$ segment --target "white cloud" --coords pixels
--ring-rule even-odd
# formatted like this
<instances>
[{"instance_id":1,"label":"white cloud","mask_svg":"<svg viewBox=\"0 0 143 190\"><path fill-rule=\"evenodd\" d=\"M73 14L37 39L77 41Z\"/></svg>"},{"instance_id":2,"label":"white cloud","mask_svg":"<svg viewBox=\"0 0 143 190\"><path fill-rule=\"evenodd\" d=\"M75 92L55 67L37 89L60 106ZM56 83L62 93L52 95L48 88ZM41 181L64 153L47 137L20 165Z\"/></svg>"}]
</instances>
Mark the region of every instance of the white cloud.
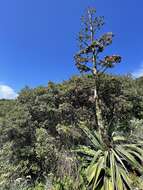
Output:
<instances>
[{"instance_id":1,"label":"white cloud","mask_svg":"<svg viewBox=\"0 0 143 190\"><path fill-rule=\"evenodd\" d=\"M15 90L10 87L11 86L4 85L0 85L0 99L14 99L19 95L14 91Z\"/></svg>"},{"instance_id":2,"label":"white cloud","mask_svg":"<svg viewBox=\"0 0 143 190\"><path fill-rule=\"evenodd\" d=\"M142 62L139 69L136 70L132 73L133 77L137 78L143 76L143 62Z\"/></svg>"}]
</instances>

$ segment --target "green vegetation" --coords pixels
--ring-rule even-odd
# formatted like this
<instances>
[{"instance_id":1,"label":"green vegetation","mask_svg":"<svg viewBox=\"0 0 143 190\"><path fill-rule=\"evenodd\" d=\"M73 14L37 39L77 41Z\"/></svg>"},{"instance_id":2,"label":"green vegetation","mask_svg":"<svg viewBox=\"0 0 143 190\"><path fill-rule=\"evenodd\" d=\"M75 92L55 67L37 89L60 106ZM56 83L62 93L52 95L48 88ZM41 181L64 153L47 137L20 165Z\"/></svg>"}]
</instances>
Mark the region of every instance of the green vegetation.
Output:
<instances>
[{"instance_id":1,"label":"green vegetation","mask_svg":"<svg viewBox=\"0 0 143 190\"><path fill-rule=\"evenodd\" d=\"M119 189L132 189L131 187L131 183L132 183L129 177L129 172L128 172L130 169L130 172L135 171L139 173L140 174L142 174L143 170L142 169L142 160L143 156L142 143L136 142L133 143L131 139L126 139L123 135L121 136L118 135L114 133L113 132L110 138L110 144L105 143L102 138L101 135L95 132L92 133L89 129L84 126L81 126L82 129L87 136L90 142L90 147L89 145L87 146L83 145L79 147L76 151L76 152L81 153L84 155L86 160L85 163L86 168L85 171L88 182L88 186L92 189L105 189L110 190Z\"/></svg>"},{"instance_id":2,"label":"green vegetation","mask_svg":"<svg viewBox=\"0 0 143 190\"><path fill-rule=\"evenodd\" d=\"M89 9L82 19L83 23L83 27L79 35L80 50L76 53L75 58L77 68L82 72L82 76L74 76L69 80L59 84L49 82L47 87L42 87L33 88L25 87L19 94L17 100L0 100L0 190L98 190L122 190L143 189L143 179L142 181L143 170L143 78L134 79L130 76L117 76L104 73L107 69L111 68L121 61L121 57L117 55L105 56L100 55L112 43L113 33L107 33L98 38L96 37L104 22L102 17L96 17L94 9Z\"/></svg>"}]
</instances>

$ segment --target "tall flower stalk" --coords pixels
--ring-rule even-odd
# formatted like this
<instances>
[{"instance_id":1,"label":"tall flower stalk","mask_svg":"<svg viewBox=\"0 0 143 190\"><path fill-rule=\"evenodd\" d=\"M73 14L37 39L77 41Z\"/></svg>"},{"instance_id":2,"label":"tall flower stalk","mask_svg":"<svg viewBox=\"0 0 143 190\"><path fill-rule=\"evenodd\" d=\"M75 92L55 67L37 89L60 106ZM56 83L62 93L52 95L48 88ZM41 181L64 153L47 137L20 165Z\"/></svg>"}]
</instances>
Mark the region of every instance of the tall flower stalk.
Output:
<instances>
[{"instance_id":1,"label":"tall flower stalk","mask_svg":"<svg viewBox=\"0 0 143 190\"><path fill-rule=\"evenodd\" d=\"M111 44L113 36L112 32L105 33L105 34L98 38L97 37L97 33L101 28L104 24L104 18L102 17L98 17L95 15L97 10L89 8L86 13L82 18L82 28L80 32L78 37L80 50L76 53L75 57L76 65L80 72L83 73L90 73L92 77L93 77L95 82L94 91L94 97L93 95L95 105L96 113L96 122L97 128L99 132L105 140L106 142L107 140L107 129L103 121L102 114L101 105L98 91L97 87L97 83L99 76L105 72L108 68L112 68L115 64L120 62L121 61L121 57L117 55L105 56L104 58L100 59L100 54L104 52L105 48Z\"/></svg>"}]
</instances>

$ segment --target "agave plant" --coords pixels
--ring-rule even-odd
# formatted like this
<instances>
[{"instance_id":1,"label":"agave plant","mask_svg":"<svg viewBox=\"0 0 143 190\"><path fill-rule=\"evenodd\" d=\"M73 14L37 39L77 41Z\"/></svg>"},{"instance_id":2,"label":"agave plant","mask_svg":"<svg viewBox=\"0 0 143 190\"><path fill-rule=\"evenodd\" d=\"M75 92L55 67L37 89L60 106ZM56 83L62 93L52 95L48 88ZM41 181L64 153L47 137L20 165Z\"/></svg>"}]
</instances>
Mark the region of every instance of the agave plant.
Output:
<instances>
[{"instance_id":1,"label":"agave plant","mask_svg":"<svg viewBox=\"0 0 143 190\"><path fill-rule=\"evenodd\" d=\"M142 144L134 143L129 143L124 136L120 136L114 133L112 134L110 139L110 143L106 144L108 143L103 142L101 135L94 131L88 130L90 129L86 127L82 123L81 128L87 137L89 141L89 145L87 146L83 145L79 146L76 150L82 157L86 161L85 168L85 174L87 178L88 182L88 189L93 190L130 190L132 189L131 185L132 181L129 176L130 171L133 171L139 173L137 174L142 174L143 170L143 166L142 163L143 159L143 155Z\"/></svg>"}]
</instances>

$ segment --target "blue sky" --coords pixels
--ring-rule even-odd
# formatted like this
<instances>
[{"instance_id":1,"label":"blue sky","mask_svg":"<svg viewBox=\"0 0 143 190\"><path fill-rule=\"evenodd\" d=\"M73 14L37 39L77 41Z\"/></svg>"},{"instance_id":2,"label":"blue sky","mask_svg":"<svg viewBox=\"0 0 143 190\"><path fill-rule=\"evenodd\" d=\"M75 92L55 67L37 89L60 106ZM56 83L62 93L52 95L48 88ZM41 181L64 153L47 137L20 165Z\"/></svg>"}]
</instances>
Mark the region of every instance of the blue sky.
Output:
<instances>
[{"instance_id":1,"label":"blue sky","mask_svg":"<svg viewBox=\"0 0 143 190\"><path fill-rule=\"evenodd\" d=\"M80 28L80 18L84 11L88 6L97 8L97 15L104 15L106 24L103 29L103 32L112 31L115 35L114 42L107 53L120 54L123 58L122 63L115 68L112 72L119 74L132 73L136 76L140 76L143 72L143 25L142 21L143 17L143 0L71 0L4 0L0 2L0 98L4 96L1 89L2 87L6 86L11 88L13 95L26 85L33 87L40 85L47 85L48 81L51 80L57 82L68 79L72 75L77 73L77 70L74 65L73 55L77 50L77 45L76 36Z\"/></svg>"}]
</instances>

